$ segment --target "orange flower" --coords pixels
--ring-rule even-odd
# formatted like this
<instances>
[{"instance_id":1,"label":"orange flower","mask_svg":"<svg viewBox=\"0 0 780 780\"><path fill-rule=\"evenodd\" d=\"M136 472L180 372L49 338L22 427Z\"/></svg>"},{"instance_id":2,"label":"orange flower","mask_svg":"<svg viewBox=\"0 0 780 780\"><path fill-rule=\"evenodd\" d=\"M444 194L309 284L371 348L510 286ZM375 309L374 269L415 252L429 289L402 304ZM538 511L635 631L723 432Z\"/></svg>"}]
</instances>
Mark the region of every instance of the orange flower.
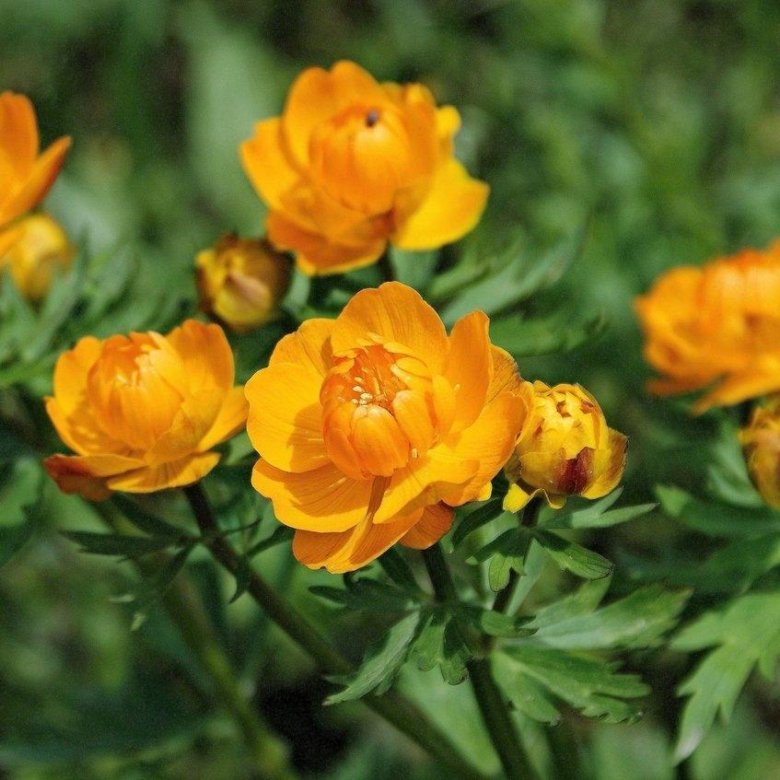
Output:
<instances>
[{"instance_id":1,"label":"orange flower","mask_svg":"<svg viewBox=\"0 0 780 780\"><path fill-rule=\"evenodd\" d=\"M780 395L775 395L768 399L765 404L756 407L753 411L749 425L740 431L740 438L749 474L756 488L766 503L775 508L780 508Z\"/></svg>"},{"instance_id":2,"label":"orange flower","mask_svg":"<svg viewBox=\"0 0 780 780\"><path fill-rule=\"evenodd\" d=\"M627 437L608 427L597 400L579 385L561 384L550 387L537 380L528 399L530 405L512 456L505 470L511 485L503 505L507 511L519 512L536 494L542 494L553 508L561 508L570 494L592 499L600 498L613 490L620 480L624 469Z\"/></svg>"},{"instance_id":3,"label":"orange flower","mask_svg":"<svg viewBox=\"0 0 780 780\"><path fill-rule=\"evenodd\" d=\"M282 116L257 123L254 138L241 144L242 165L258 193L271 209L267 226L270 239L278 248L295 251L300 269L307 274L330 274L370 264L380 257L389 239L398 248L413 250L433 249L460 238L475 226L485 206L488 185L470 178L461 164L453 157L453 138L461 122L457 111L451 106L437 108L431 93L421 84L380 84L355 63L341 61L328 72L319 68L306 69L293 84Z\"/></svg>"},{"instance_id":4,"label":"orange flower","mask_svg":"<svg viewBox=\"0 0 780 780\"><path fill-rule=\"evenodd\" d=\"M363 290L353 297L336 320L312 319L277 344L268 367L256 373L245 388L249 406L248 433L262 459L254 466L253 487L272 500L277 519L296 530L293 551L298 560L312 568L324 566L331 572L352 571L372 561L396 542L422 549L436 542L450 528L454 506L490 496L490 481L507 460L522 422L523 406L514 395L521 383L512 357L489 342L487 317L478 311L461 318L448 337L439 316L415 291L399 283L387 283L376 289Z\"/></svg>"},{"instance_id":5,"label":"orange flower","mask_svg":"<svg viewBox=\"0 0 780 780\"><path fill-rule=\"evenodd\" d=\"M48 292L55 272L64 271L70 266L76 250L71 244L63 228L51 216L42 213L27 215L0 233L0 271L7 268L14 282L24 297L33 302L41 300Z\"/></svg>"},{"instance_id":6,"label":"orange flower","mask_svg":"<svg viewBox=\"0 0 780 780\"><path fill-rule=\"evenodd\" d=\"M647 361L665 377L650 383L650 390L661 395L686 392L707 388L711 389L694 407L698 413L716 405L730 405L780 388L780 241L763 251L747 249L731 257L714 260L701 267L683 267L674 269L661 276L648 294L637 299L636 306L646 339L644 354Z\"/></svg>"},{"instance_id":7,"label":"orange flower","mask_svg":"<svg viewBox=\"0 0 780 780\"><path fill-rule=\"evenodd\" d=\"M0 93L0 227L30 210L42 200L58 175L71 142L69 137L63 137L54 142L44 153L39 155L39 141L37 124L33 106L27 97L9 92Z\"/></svg>"},{"instance_id":8,"label":"orange flower","mask_svg":"<svg viewBox=\"0 0 780 780\"><path fill-rule=\"evenodd\" d=\"M78 455L53 455L44 462L47 470L65 493L77 493L94 501L105 498L113 491L144 493L190 484L204 477L217 463L220 456L211 449L240 430L247 416L242 387L233 387L234 369L232 353L221 327L189 320L165 336L153 332L114 336L103 341L87 336L59 358L54 372L54 396L46 399L47 412L63 441Z\"/></svg>"},{"instance_id":9,"label":"orange flower","mask_svg":"<svg viewBox=\"0 0 780 780\"><path fill-rule=\"evenodd\" d=\"M213 248L202 251L196 257L197 279L202 309L218 319L236 332L243 332L260 327L278 315L278 304L288 289L291 275L291 264L287 258L273 250L265 240L241 239L234 235L229 234L222 237Z\"/></svg>"}]
</instances>

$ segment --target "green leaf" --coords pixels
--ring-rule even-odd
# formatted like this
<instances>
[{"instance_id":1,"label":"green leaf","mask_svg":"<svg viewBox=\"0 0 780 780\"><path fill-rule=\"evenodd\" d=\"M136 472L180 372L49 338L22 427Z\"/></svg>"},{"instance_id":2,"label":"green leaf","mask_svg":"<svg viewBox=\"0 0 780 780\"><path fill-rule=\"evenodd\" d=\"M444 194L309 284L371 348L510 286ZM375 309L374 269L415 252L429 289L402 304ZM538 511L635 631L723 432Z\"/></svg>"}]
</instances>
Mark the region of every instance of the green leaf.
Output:
<instances>
[{"instance_id":1,"label":"green leaf","mask_svg":"<svg viewBox=\"0 0 780 780\"><path fill-rule=\"evenodd\" d=\"M349 580L344 589L327 586L314 586L309 589L313 594L337 604L345 609L373 612L397 612L406 610L410 605L412 599L409 592L389 584L365 578Z\"/></svg>"},{"instance_id":2,"label":"green leaf","mask_svg":"<svg viewBox=\"0 0 780 780\"><path fill-rule=\"evenodd\" d=\"M496 319L491 322L491 340L497 345L505 349L516 357L527 357L557 353L565 353L571 351L585 343L592 342L606 330L608 322L605 312L601 311L582 322L576 313L557 310L551 314L531 319L525 319L516 315Z\"/></svg>"},{"instance_id":3,"label":"green leaf","mask_svg":"<svg viewBox=\"0 0 780 780\"><path fill-rule=\"evenodd\" d=\"M421 589L410 566L399 550L394 547L392 547L379 558L379 562L382 568L395 584L416 596L425 595Z\"/></svg>"},{"instance_id":4,"label":"green leaf","mask_svg":"<svg viewBox=\"0 0 780 780\"><path fill-rule=\"evenodd\" d=\"M551 251L541 253L524 249L522 237L515 239L505 250L494 257L490 263L491 269L485 278L470 282L463 292L442 310L442 320L448 325L477 308L491 315L509 308L557 282L582 250L584 232L580 230L572 237L568 237Z\"/></svg>"},{"instance_id":5,"label":"green leaf","mask_svg":"<svg viewBox=\"0 0 780 780\"><path fill-rule=\"evenodd\" d=\"M294 534L294 530L284 525L279 525L268 537L258 542L249 549L246 553L246 557L250 560L260 553L277 545L291 540Z\"/></svg>"},{"instance_id":6,"label":"green leaf","mask_svg":"<svg viewBox=\"0 0 780 780\"><path fill-rule=\"evenodd\" d=\"M606 497L582 509L566 513L555 513L540 526L546 529L584 529L609 527L635 519L654 510L658 506L654 503L649 503L619 508L610 511L606 511L617 499L622 492L622 488L619 488Z\"/></svg>"},{"instance_id":7,"label":"green leaf","mask_svg":"<svg viewBox=\"0 0 780 780\"><path fill-rule=\"evenodd\" d=\"M493 499L484 504L479 505L476 509L460 520L455 529L452 536L452 543L455 548L459 547L460 545L469 534L503 514L511 514L503 512L500 499Z\"/></svg>"},{"instance_id":8,"label":"green leaf","mask_svg":"<svg viewBox=\"0 0 780 780\"><path fill-rule=\"evenodd\" d=\"M501 591L509 584L511 571L515 571L519 576L524 574L524 562L531 540L530 533L513 533L508 543L495 550L488 568L488 580L490 588L495 592Z\"/></svg>"},{"instance_id":9,"label":"green leaf","mask_svg":"<svg viewBox=\"0 0 780 780\"><path fill-rule=\"evenodd\" d=\"M127 558L134 558L167 548L174 543L170 538L157 538L121 535L122 534L73 531L62 534L81 546L82 551L93 554L116 556Z\"/></svg>"},{"instance_id":10,"label":"green leaf","mask_svg":"<svg viewBox=\"0 0 780 780\"><path fill-rule=\"evenodd\" d=\"M533 630L529 630L529 623L528 618L507 615L491 610L468 604L458 604L456 613L465 621L472 624L475 629L489 636L509 638L527 636L533 633Z\"/></svg>"},{"instance_id":11,"label":"green leaf","mask_svg":"<svg viewBox=\"0 0 780 780\"><path fill-rule=\"evenodd\" d=\"M0 505L2 512L0 519L0 568L8 563L24 546L33 536L38 526L38 515L34 508L41 501L42 475L40 464L35 460L24 458L8 464L0 469Z\"/></svg>"},{"instance_id":12,"label":"green leaf","mask_svg":"<svg viewBox=\"0 0 780 780\"><path fill-rule=\"evenodd\" d=\"M153 537L166 537L170 539L176 539L184 535L182 530L144 509L136 502L119 493L113 493L112 502L133 525L141 531Z\"/></svg>"},{"instance_id":13,"label":"green leaf","mask_svg":"<svg viewBox=\"0 0 780 780\"><path fill-rule=\"evenodd\" d=\"M498 652L493 654L491 661L492 669L496 682L515 708L534 720L552 725L556 725L560 722L561 714L553 704L545 687L529 675L520 673L516 663L504 653Z\"/></svg>"},{"instance_id":14,"label":"green leaf","mask_svg":"<svg viewBox=\"0 0 780 780\"><path fill-rule=\"evenodd\" d=\"M616 664L561 650L529 646L505 647L498 655L502 653L511 661L510 668L502 670L502 674L521 675L528 676L556 697L566 702L589 717L602 717L608 722L632 721L641 716L641 710L635 703L626 700L645 696L651 691L636 675L616 673Z\"/></svg>"},{"instance_id":15,"label":"green leaf","mask_svg":"<svg viewBox=\"0 0 780 780\"><path fill-rule=\"evenodd\" d=\"M724 608L708 612L680 632L670 645L678 651L691 652L715 646L699 665L692 675L683 682L678 691L681 696L690 696L684 710L675 752L675 761L682 761L693 753L712 726L717 715L728 721L738 696L755 664L767 679L772 679L780 651L780 592L748 594L738 598Z\"/></svg>"},{"instance_id":16,"label":"green leaf","mask_svg":"<svg viewBox=\"0 0 780 780\"><path fill-rule=\"evenodd\" d=\"M538 629L531 640L553 648L587 650L614 648L642 648L657 645L664 633L673 628L690 594L686 591L680 592L665 591L660 585L653 585L638 590L626 597L587 614L574 614L555 621L543 612L528 624L529 628Z\"/></svg>"},{"instance_id":17,"label":"green leaf","mask_svg":"<svg viewBox=\"0 0 780 780\"><path fill-rule=\"evenodd\" d=\"M561 568L586 579L597 579L608 576L615 566L605 558L597 553L588 550L575 542L564 539L556 534L537 529L532 532L535 538L548 554Z\"/></svg>"},{"instance_id":18,"label":"green leaf","mask_svg":"<svg viewBox=\"0 0 780 780\"><path fill-rule=\"evenodd\" d=\"M686 526L709 536L722 537L753 536L780 532L780 513L767 507L753 508L740 507L711 502L705 502L695 498L683 490L673 486L658 486L655 491L663 509L668 515L678 520Z\"/></svg>"},{"instance_id":19,"label":"green leaf","mask_svg":"<svg viewBox=\"0 0 780 780\"><path fill-rule=\"evenodd\" d=\"M389 688L408 654L410 646L417 633L420 620L419 612L413 612L388 629L380 642L370 646L364 659L356 673L348 682L343 690L328 697L324 703L328 705L336 704L361 698L374 690L383 691Z\"/></svg>"}]
</instances>

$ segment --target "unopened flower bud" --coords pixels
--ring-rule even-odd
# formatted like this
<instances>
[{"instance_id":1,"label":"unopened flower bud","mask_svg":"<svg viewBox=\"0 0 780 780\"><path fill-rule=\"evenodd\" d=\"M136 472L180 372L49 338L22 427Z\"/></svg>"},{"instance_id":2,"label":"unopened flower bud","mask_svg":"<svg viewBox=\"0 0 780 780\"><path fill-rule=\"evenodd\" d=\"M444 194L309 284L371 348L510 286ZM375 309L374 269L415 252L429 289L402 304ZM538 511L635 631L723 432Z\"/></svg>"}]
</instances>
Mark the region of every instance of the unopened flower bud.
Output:
<instances>
[{"instance_id":1,"label":"unopened flower bud","mask_svg":"<svg viewBox=\"0 0 780 780\"><path fill-rule=\"evenodd\" d=\"M749 474L756 488L766 503L773 507L780 508L780 395L773 395L766 403L755 408L748 425L740 431L740 438Z\"/></svg>"},{"instance_id":2,"label":"unopened flower bud","mask_svg":"<svg viewBox=\"0 0 780 780\"><path fill-rule=\"evenodd\" d=\"M0 233L0 271L7 270L23 296L31 301L36 302L46 296L56 273L65 271L70 265L75 254L75 249L61 225L48 214L40 213L28 215Z\"/></svg>"},{"instance_id":3,"label":"unopened flower bud","mask_svg":"<svg viewBox=\"0 0 780 780\"><path fill-rule=\"evenodd\" d=\"M627 441L624 435L608 427L602 411L596 399L578 385L562 384L551 387L537 380L533 385L533 392L528 411L513 454L504 470L511 484L503 505L509 511L519 511L536 495L541 493L552 507L560 509L569 495L579 495L591 499L602 497L614 489L623 474Z\"/></svg>"},{"instance_id":4,"label":"unopened flower bud","mask_svg":"<svg viewBox=\"0 0 780 780\"><path fill-rule=\"evenodd\" d=\"M236 332L244 332L264 325L278 314L278 306L289 286L292 266L285 256L277 252L264 240L245 239L229 234L222 237L213 248L201 251L196 257L197 279L202 309Z\"/></svg>"}]
</instances>

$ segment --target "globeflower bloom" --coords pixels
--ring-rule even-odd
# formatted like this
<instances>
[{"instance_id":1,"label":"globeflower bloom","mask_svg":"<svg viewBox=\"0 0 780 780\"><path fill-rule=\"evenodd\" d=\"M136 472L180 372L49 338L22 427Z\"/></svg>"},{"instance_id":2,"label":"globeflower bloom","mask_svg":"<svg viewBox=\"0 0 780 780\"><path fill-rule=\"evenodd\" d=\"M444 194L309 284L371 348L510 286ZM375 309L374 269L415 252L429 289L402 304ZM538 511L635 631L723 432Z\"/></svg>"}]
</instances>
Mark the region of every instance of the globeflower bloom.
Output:
<instances>
[{"instance_id":1,"label":"globeflower bloom","mask_svg":"<svg viewBox=\"0 0 780 780\"><path fill-rule=\"evenodd\" d=\"M144 493L195 483L215 467L220 457L212 448L241 430L247 414L242 387L234 387L234 366L232 353L221 327L188 320L165 336L152 332L113 336L103 341L90 337L81 338L74 348L60 356L54 372L54 396L46 399L46 409L61 439L78 455L53 455L45 460L46 470L65 493L78 493L91 500L102 500L113 491Z\"/></svg>"},{"instance_id":2,"label":"globeflower bloom","mask_svg":"<svg viewBox=\"0 0 780 780\"><path fill-rule=\"evenodd\" d=\"M248 434L261 459L253 470L252 485L272 501L278 520L296 530L292 549L297 559L311 568L325 567L332 572L352 571L372 561L396 542L422 549L436 542L451 527L453 507L490 496L490 482L508 458L521 425L524 406L515 395L522 387L513 358L489 342L487 316L475 311L457 322L448 336L438 315L415 291L397 282L358 292L335 320L311 319L278 343L267 367L256 373L245 386L249 405Z\"/></svg>"},{"instance_id":3,"label":"globeflower bloom","mask_svg":"<svg viewBox=\"0 0 780 780\"><path fill-rule=\"evenodd\" d=\"M0 271L7 270L17 287L25 298L33 302L40 301L48 292L55 273L67 270L71 263L75 254L75 250L62 226L47 213L27 215L0 233Z\"/></svg>"},{"instance_id":4,"label":"globeflower bloom","mask_svg":"<svg viewBox=\"0 0 780 780\"><path fill-rule=\"evenodd\" d=\"M749 474L756 488L766 503L774 508L780 508L780 395L773 395L765 404L757 406L753 411L749 424L740 431L740 438Z\"/></svg>"},{"instance_id":5,"label":"globeflower bloom","mask_svg":"<svg viewBox=\"0 0 780 780\"><path fill-rule=\"evenodd\" d=\"M780 242L776 242L765 251L746 249L731 257L717 259L700 267L683 267L674 269L661 276L650 291L635 302L645 336L644 358L664 377L650 383L650 390L661 395L689 392L706 388L709 392L693 407L700 413L713 406L730 405L780 389Z\"/></svg>"},{"instance_id":6,"label":"globeflower bloom","mask_svg":"<svg viewBox=\"0 0 780 780\"><path fill-rule=\"evenodd\" d=\"M0 228L30 210L43 199L59 173L71 142L70 137L62 137L40 154L37 122L33 106L26 96L3 91L0 95Z\"/></svg>"},{"instance_id":7,"label":"globeflower bloom","mask_svg":"<svg viewBox=\"0 0 780 780\"><path fill-rule=\"evenodd\" d=\"M377 83L372 76L353 62L336 62L330 71L312 67L301 73L290 90L282 116L257 123L254 137L241 145L241 160L249 179L270 210L267 226L269 238L278 248L295 252L299 268L309 275L335 273L374 263L382 254L388 241L404 250L430 250L460 238L477 224L489 195L487 185L471 178L453 155L453 138L460 126L459 114L451 105L438 108L429 90L420 84Z\"/></svg>"},{"instance_id":8,"label":"globeflower bloom","mask_svg":"<svg viewBox=\"0 0 780 780\"><path fill-rule=\"evenodd\" d=\"M279 303L288 289L291 277L291 265L288 259L274 250L266 241L253 239L242 239L229 234L222 237L214 247L200 252L196 257L197 279L202 309L236 332L244 332L260 327L277 316Z\"/></svg>"},{"instance_id":9,"label":"globeflower bloom","mask_svg":"<svg viewBox=\"0 0 780 780\"><path fill-rule=\"evenodd\" d=\"M550 387L539 381L535 381L529 399L530 405L512 455L504 470L511 484L503 505L507 511L518 512L535 496L541 494L553 508L561 508L569 495L579 495L589 499L599 498L614 490L623 474L628 438L608 426L597 400L579 385L561 384Z\"/></svg>"}]
</instances>

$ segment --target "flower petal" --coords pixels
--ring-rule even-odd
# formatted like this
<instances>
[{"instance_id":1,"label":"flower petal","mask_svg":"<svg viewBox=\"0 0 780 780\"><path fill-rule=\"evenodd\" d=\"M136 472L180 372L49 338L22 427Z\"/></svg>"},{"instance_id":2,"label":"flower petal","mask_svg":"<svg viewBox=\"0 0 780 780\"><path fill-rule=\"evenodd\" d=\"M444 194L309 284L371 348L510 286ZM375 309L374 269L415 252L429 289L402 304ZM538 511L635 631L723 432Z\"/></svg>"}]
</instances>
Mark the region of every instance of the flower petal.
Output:
<instances>
[{"instance_id":1,"label":"flower petal","mask_svg":"<svg viewBox=\"0 0 780 780\"><path fill-rule=\"evenodd\" d=\"M427 549L441 539L449 530L452 524L455 509L441 502L425 508L419 521L399 540L402 545L415 549Z\"/></svg>"},{"instance_id":2,"label":"flower petal","mask_svg":"<svg viewBox=\"0 0 780 780\"><path fill-rule=\"evenodd\" d=\"M488 333L489 319L482 311L475 311L458 320L453 327L450 337L450 346L444 371L444 375L454 389L456 403L454 419L450 430L457 432L469 426L477 419L485 404L486 396L492 373L492 354Z\"/></svg>"},{"instance_id":3,"label":"flower petal","mask_svg":"<svg viewBox=\"0 0 780 780\"><path fill-rule=\"evenodd\" d=\"M303 473L289 473L276 468L266 461L261 460L256 463L252 475L252 485L259 492L272 500L276 517L283 523L293 528L304 530L337 532L344 531L357 525L367 517L373 482L349 479L331 464Z\"/></svg>"},{"instance_id":4,"label":"flower petal","mask_svg":"<svg viewBox=\"0 0 780 780\"><path fill-rule=\"evenodd\" d=\"M89 500L96 501L103 500L109 497L111 491L107 487L107 477L141 467L144 463L138 459L111 455L67 456L58 454L49 457L44 462L45 469L62 491L68 494L76 493Z\"/></svg>"},{"instance_id":5,"label":"flower petal","mask_svg":"<svg viewBox=\"0 0 780 780\"><path fill-rule=\"evenodd\" d=\"M608 494L616 487L622 477L625 465L628 440L626 436L613 429L609 429L607 440L604 450L600 450L596 455L597 459L594 468L597 478L582 494L585 498L596 499Z\"/></svg>"},{"instance_id":6,"label":"flower petal","mask_svg":"<svg viewBox=\"0 0 780 780\"><path fill-rule=\"evenodd\" d=\"M513 393L503 393L484 409L473 425L466 429L452 446L456 457L478 461L479 467L471 480L456 491L447 493L441 497L447 503L453 506L458 506L469 501L476 500L485 487L506 463L512 452L524 418L525 408Z\"/></svg>"},{"instance_id":7,"label":"flower petal","mask_svg":"<svg viewBox=\"0 0 780 780\"><path fill-rule=\"evenodd\" d=\"M332 364L332 356L330 344L330 338L335 320L317 318L304 321L295 332L284 336L275 347L269 361L269 366L284 363L296 364L310 368L322 379L329 370Z\"/></svg>"},{"instance_id":8,"label":"flower petal","mask_svg":"<svg viewBox=\"0 0 780 780\"><path fill-rule=\"evenodd\" d=\"M300 176L287 158L282 137L282 125L279 117L256 123L254 130L255 136L240 145L240 155L243 168L250 181L257 192L270 208L276 209L281 208L281 197L299 182Z\"/></svg>"},{"instance_id":9,"label":"flower petal","mask_svg":"<svg viewBox=\"0 0 780 780\"><path fill-rule=\"evenodd\" d=\"M329 240L328 235L303 229L282 214L274 211L269 216L267 222L268 235L273 244L281 250L295 251L298 268L306 275L328 275L356 269L373 263L383 253L387 240L383 237L367 239L364 243L343 244Z\"/></svg>"},{"instance_id":10,"label":"flower petal","mask_svg":"<svg viewBox=\"0 0 780 780\"><path fill-rule=\"evenodd\" d=\"M443 163L435 174L430 190L422 203L404 217L403 205L398 208L399 225L391 239L392 243L400 249L413 250L429 250L457 240L473 229L479 220L485 207L489 191L488 185L470 177L463 166L453 158Z\"/></svg>"},{"instance_id":11,"label":"flower petal","mask_svg":"<svg viewBox=\"0 0 780 780\"><path fill-rule=\"evenodd\" d=\"M251 442L259 454L274 467L293 472L304 472L316 469L329 462L322 434L322 412L319 396L321 379L315 372L299 364L275 362L266 368L256 372L246 385L246 396L249 402L247 429Z\"/></svg>"},{"instance_id":12,"label":"flower petal","mask_svg":"<svg viewBox=\"0 0 780 780\"><path fill-rule=\"evenodd\" d=\"M137 469L118 476L112 477L107 480L107 485L111 490L135 493L148 493L170 488L185 486L199 481L215 467L219 461L220 457L219 453L207 452L193 454L177 460Z\"/></svg>"},{"instance_id":13,"label":"flower petal","mask_svg":"<svg viewBox=\"0 0 780 780\"><path fill-rule=\"evenodd\" d=\"M465 459L445 446L435 446L425 455L412 462L412 464L395 472L386 488L380 505L374 516L374 523L381 524L393 521L396 516L409 513L437 502L472 481L480 468L478 461L473 459Z\"/></svg>"},{"instance_id":14,"label":"flower petal","mask_svg":"<svg viewBox=\"0 0 780 780\"><path fill-rule=\"evenodd\" d=\"M386 98L381 88L370 74L356 64L346 61L338 61L329 72L319 68L309 68L301 73L292 86L285 106L282 119L284 136L290 151L299 165L306 167L309 161L309 143L313 130L320 124L353 104L369 105L384 102Z\"/></svg>"},{"instance_id":15,"label":"flower petal","mask_svg":"<svg viewBox=\"0 0 780 780\"><path fill-rule=\"evenodd\" d=\"M247 420L248 405L245 396L245 390L243 386L236 386L229 391L211 428L199 444L198 451L204 452L232 437L242 430Z\"/></svg>"},{"instance_id":16,"label":"flower petal","mask_svg":"<svg viewBox=\"0 0 780 780\"><path fill-rule=\"evenodd\" d=\"M379 525L372 524L370 520L365 520L350 530L339 533L317 533L298 530L293 541L293 552L297 560L312 569L324 567L331 573L342 573L355 570L373 561L404 536L419 520L423 510L419 510L390 523Z\"/></svg>"},{"instance_id":17,"label":"flower petal","mask_svg":"<svg viewBox=\"0 0 780 780\"><path fill-rule=\"evenodd\" d=\"M443 323L436 312L415 290L396 282L388 282L375 289L365 289L355 295L347 304L336 320L331 339L334 352L346 351L365 341L369 334L375 334L388 342L394 342L407 348L424 362L432 373L441 373L448 347L448 342Z\"/></svg>"}]
</instances>

